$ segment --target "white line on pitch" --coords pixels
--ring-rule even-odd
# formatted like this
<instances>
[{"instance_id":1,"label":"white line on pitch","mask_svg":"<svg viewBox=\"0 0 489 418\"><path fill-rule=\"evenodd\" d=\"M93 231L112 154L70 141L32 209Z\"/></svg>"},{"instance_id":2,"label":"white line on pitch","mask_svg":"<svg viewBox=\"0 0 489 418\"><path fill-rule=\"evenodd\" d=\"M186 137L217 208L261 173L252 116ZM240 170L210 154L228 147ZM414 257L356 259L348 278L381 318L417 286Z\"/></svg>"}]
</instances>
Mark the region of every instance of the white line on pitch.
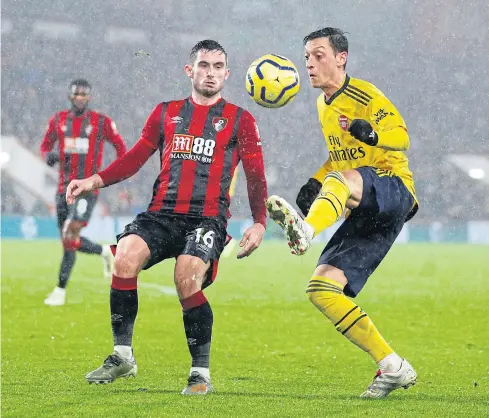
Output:
<instances>
[{"instance_id":1,"label":"white line on pitch","mask_svg":"<svg viewBox=\"0 0 489 418\"><path fill-rule=\"evenodd\" d=\"M164 286L153 283L147 283L138 281L138 288L156 290L166 295L170 295L173 296L177 295L176 289L172 287L168 286ZM94 279L90 277L85 276L81 278L83 282L99 284L103 282L103 280L101 279ZM109 281L105 282L109 283Z\"/></svg>"}]
</instances>

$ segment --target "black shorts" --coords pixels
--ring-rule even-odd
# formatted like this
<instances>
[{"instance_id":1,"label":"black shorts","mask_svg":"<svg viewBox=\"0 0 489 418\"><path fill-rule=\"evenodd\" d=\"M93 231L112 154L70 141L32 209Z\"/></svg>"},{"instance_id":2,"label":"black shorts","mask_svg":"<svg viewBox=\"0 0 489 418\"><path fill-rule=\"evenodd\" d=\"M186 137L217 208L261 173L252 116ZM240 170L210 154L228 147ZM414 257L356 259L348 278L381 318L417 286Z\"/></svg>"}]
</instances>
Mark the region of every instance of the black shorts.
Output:
<instances>
[{"instance_id":1,"label":"black shorts","mask_svg":"<svg viewBox=\"0 0 489 418\"><path fill-rule=\"evenodd\" d=\"M318 266L328 264L343 270L348 281L344 291L347 296L354 297L361 291L368 279L383 259L393 244L403 227L404 223L414 215L417 209L414 198L398 176L390 176L384 171L379 171L371 167L362 167L357 169L363 179L363 195L360 204L343 223L335 233L324 249L318 261Z\"/></svg>"},{"instance_id":2,"label":"black shorts","mask_svg":"<svg viewBox=\"0 0 489 418\"><path fill-rule=\"evenodd\" d=\"M194 217L183 215L164 214L164 213L147 211L138 214L134 220L126 226L123 232L116 237L118 242L125 236L133 234L140 236L146 243L150 251L150 257L143 269L147 269L166 259L175 258L181 255L191 255L199 258L206 263L211 262L203 288L211 284L214 280L217 274L218 261L226 243L227 236L225 223L215 218Z\"/></svg>"},{"instance_id":3,"label":"black shorts","mask_svg":"<svg viewBox=\"0 0 489 418\"><path fill-rule=\"evenodd\" d=\"M70 205L67 204L65 194L56 194L56 207L58 228L61 230L64 224L67 219L79 221L83 222L84 226L87 225L97 201L97 195L93 194L89 194L85 196L77 198L74 204Z\"/></svg>"}]
</instances>

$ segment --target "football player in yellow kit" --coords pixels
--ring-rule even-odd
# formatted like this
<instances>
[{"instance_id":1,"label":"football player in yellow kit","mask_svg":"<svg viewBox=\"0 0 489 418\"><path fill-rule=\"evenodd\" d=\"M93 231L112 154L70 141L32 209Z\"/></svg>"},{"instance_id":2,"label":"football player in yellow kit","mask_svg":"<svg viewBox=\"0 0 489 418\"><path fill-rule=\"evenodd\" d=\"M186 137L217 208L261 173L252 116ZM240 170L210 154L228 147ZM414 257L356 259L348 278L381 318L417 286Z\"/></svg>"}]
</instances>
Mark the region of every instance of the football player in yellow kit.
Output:
<instances>
[{"instance_id":1,"label":"football player in yellow kit","mask_svg":"<svg viewBox=\"0 0 489 418\"><path fill-rule=\"evenodd\" d=\"M387 254L406 221L416 214L418 206L412 177L404 151L409 148L409 138L404 120L391 102L374 86L368 82L350 77L345 70L348 54L348 41L343 31L335 28L323 28L304 37L306 66L312 86L323 90L317 101L318 113L329 154L328 160L299 191L296 203L306 217L302 218L290 204L278 196L270 196L266 202L270 217L284 229L293 254L301 255L307 251L314 236L335 223L348 210L352 211L323 250L306 292L309 299L334 325L337 330L371 356L380 368L372 383L360 396L370 398L380 398L401 387L408 388L416 383L416 372L406 359L399 357L382 337L367 314L351 300L360 292L369 277Z\"/></svg>"}]
</instances>

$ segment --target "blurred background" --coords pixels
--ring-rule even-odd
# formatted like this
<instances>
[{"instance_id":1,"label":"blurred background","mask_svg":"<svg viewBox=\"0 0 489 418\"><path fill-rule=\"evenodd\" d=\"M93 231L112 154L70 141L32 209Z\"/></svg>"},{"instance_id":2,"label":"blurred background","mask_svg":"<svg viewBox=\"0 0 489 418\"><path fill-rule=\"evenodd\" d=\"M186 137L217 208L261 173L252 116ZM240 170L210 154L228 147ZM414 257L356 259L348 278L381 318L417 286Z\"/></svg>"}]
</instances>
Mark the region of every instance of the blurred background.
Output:
<instances>
[{"instance_id":1,"label":"blurred background","mask_svg":"<svg viewBox=\"0 0 489 418\"><path fill-rule=\"evenodd\" d=\"M325 160L327 152L318 121L315 102L319 91L310 88L303 62L302 38L311 31L327 26L339 27L349 33L350 50L347 71L349 75L371 81L387 95L405 118L411 137L411 148L408 153L421 205L419 213L411 223L411 240L489 240L489 189L489 53L489 7L485 1L430 0L306 1L250 0L246 1L148 0L63 1L3 0L1 21L2 81L1 105L2 143L2 215L23 216L23 231L38 230L43 217L53 217L54 187L37 190L31 181L18 180L12 168L15 156L26 155L14 164L27 164L32 155L37 157L48 119L54 113L69 106L67 95L69 82L75 78L87 78L93 86L92 108L107 114L115 121L128 146L136 142L146 117L158 102L189 96L190 83L183 71L190 49L197 41L207 38L218 40L228 52L231 74L224 91L225 98L249 110L257 119L263 141L269 191L294 201L298 190ZM276 110L261 108L250 99L245 90L244 77L250 62L267 52L285 55L299 67L303 86L295 100L284 108ZM135 177L101 192L98 217L132 217L147 207L159 166L158 157L154 156ZM244 178L241 174L232 207L233 219L250 217ZM105 166L116 156L111 147L106 146ZM6 138L15 138L15 148L6 149Z\"/></svg>"}]
</instances>

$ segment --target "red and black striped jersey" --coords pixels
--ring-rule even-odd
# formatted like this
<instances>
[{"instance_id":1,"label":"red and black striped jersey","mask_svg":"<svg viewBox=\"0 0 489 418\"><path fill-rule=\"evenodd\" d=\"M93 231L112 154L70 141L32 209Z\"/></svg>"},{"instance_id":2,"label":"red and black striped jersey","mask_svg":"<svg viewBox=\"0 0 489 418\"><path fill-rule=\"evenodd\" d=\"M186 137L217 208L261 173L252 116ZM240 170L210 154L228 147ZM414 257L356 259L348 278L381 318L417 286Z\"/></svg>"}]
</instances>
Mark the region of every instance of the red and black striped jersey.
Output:
<instances>
[{"instance_id":1,"label":"red and black striped jersey","mask_svg":"<svg viewBox=\"0 0 489 418\"><path fill-rule=\"evenodd\" d=\"M60 162L58 193L65 193L70 180L88 177L94 174L100 169L103 158L104 142L108 141L115 147L118 157L122 156L126 151L125 143L117 130L115 123L109 117L89 109L77 116L70 110L63 110L53 115L50 120L43 140L40 149L43 156L54 149L56 143Z\"/></svg>"},{"instance_id":2,"label":"red and black striped jersey","mask_svg":"<svg viewBox=\"0 0 489 418\"><path fill-rule=\"evenodd\" d=\"M210 106L196 104L190 97L186 99L160 103L156 106L147 119L140 138L136 144L123 158L116 161L99 174L106 186L120 181L133 175L155 151L159 150L161 161L161 170L153 186L153 194L148 210L176 214L184 214L194 216L228 218L230 202L229 190L236 166L241 160L247 179L249 200L254 220L265 225L266 221L265 201L267 196L267 187L265 177L261 141L255 120L249 112L223 99Z\"/></svg>"}]
</instances>

